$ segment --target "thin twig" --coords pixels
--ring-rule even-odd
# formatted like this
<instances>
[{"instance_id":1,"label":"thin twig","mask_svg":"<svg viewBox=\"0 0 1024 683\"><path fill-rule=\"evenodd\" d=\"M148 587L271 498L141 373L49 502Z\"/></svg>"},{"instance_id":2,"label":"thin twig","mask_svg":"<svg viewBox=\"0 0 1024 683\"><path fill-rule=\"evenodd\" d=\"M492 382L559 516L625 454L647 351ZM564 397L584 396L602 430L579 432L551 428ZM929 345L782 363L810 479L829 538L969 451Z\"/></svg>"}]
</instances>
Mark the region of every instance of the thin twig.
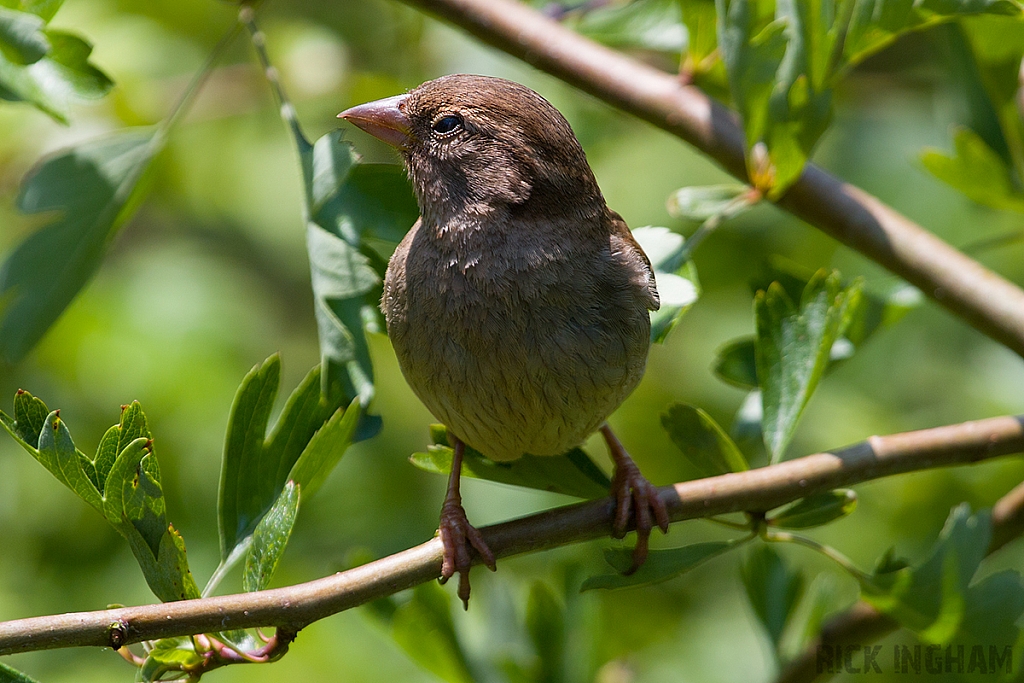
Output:
<instances>
[{"instance_id":1,"label":"thin twig","mask_svg":"<svg viewBox=\"0 0 1024 683\"><path fill-rule=\"evenodd\" d=\"M426 543L374 562L309 583L265 591L110 610L39 617L0 623L0 655L72 646L109 646L115 630L120 645L166 637L272 625L291 635L314 621L434 579L440 575L442 548L437 537ZM764 468L681 483L658 489L674 522L745 511L759 513L812 494L896 474L937 467L978 462L1003 455L1024 451L1024 416L996 418L882 437L875 437L835 452L816 454ZM572 505L481 529L488 546L500 558L607 536L611 533L614 505L611 497ZM1016 513L1011 516L1015 529L1021 529L1024 517Z\"/></svg>"},{"instance_id":2,"label":"thin twig","mask_svg":"<svg viewBox=\"0 0 1024 683\"><path fill-rule=\"evenodd\" d=\"M401 0L458 25L476 37L571 84L624 111L629 112L685 140L718 162L725 170L748 183L744 152L744 136L734 114L693 86L682 84L676 75L662 71L584 38L526 5L512 0ZM871 195L840 180L810 163L801 177L778 202L780 206L918 287L921 291L983 333L1024 356L1024 290L977 263Z\"/></svg>"}]
</instances>

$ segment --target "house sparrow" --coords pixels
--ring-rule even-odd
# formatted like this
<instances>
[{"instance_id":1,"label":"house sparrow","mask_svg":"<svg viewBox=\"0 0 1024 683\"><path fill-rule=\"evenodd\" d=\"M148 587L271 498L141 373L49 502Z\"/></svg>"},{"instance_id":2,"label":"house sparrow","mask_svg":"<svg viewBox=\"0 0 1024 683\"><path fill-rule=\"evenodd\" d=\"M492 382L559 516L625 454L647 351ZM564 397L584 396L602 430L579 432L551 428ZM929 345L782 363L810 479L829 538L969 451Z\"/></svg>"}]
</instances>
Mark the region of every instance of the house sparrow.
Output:
<instances>
[{"instance_id":1,"label":"house sparrow","mask_svg":"<svg viewBox=\"0 0 1024 683\"><path fill-rule=\"evenodd\" d=\"M655 489L643 476L604 421L640 383L650 344L650 312L660 306L652 265L619 215L608 208L582 148L565 118L539 94L507 79L470 75L453 75L426 82L408 93L353 107L338 115L401 151L422 215L389 259L381 305L400 367L415 393L450 432L454 453L447 494L442 508L439 532L444 546L442 582L460 573L459 597L468 605L471 546L493 571L496 559L476 529L468 522L458 489L465 444L496 461L511 461L525 454L562 455L599 429L607 441L615 467L611 490L616 499L613 535L624 537L632 510L638 536L632 569L644 562L653 520L667 532L668 514Z\"/></svg>"}]
</instances>

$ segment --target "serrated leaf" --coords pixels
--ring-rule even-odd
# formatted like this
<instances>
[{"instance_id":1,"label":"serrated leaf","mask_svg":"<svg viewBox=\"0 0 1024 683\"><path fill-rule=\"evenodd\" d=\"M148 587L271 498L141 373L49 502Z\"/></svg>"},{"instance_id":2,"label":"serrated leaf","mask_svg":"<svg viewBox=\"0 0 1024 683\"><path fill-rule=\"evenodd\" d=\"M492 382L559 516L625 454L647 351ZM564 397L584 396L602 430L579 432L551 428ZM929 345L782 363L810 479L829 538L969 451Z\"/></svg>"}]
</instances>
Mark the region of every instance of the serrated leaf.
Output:
<instances>
[{"instance_id":1,"label":"serrated leaf","mask_svg":"<svg viewBox=\"0 0 1024 683\"><path fill-rule=\"evenodd\" d=\"M747 471L749 467L748 463L733 441L715 421L702 409L685 404L677 403L669 407L667 411L661 415L661 423L668 433L671 440L683 453L689 462L705 477L734 472Z\"/></svg>"},{"instance_id":2,"label":"serrated leaf","mask_svg":"<svg viewBox=\"0 0 1024 683\"><path fill-rule=\"evenodd\" d=\"M842 288L837 274L819 271L808 284L798 308L779 285L773 284L755 297L755 315L757 327L757 374L762 391L764 439L773 463L782 459L804 409L826 368L832 347L849 325L860 302L860 283L856 282L846 289Z\"/></svg>"},{"instance_id":3,"label":"serrated leaf","mask_svg":"<svg viewBox=\"0 0 1024 683\"><path fill-rule=\"evenodd\" d=\"M466 655L455 631L451 613L450 597L434 582L415 587L411 600L398 608L392 617L392 635L397 644L418 664L443 680L452 683L473 683L476 679L471 673Z\"/></svg>"},{"instance_id":4,"label":"serrated leaf","mask_svg":"<svg viewBox=\"0 0 1024 683\"><path fill-rule=\"evenodd\" d=\"M174 671L181 671L187 668L195 668L202 663L203 657L196 652L192 638L186 637L175 637L158 640L148 652L145 660L138 674L138 680L149 682L160 680L164 674Z\"/></svg>"},{"instance_id":5,"label":"serrated leaf","mask_svg":"<svg viewBox=\"0 0 1024 683\"><path fill-rule=\"evenodd\" d=\"M16 394L14 401L14 410L15 430L17 437L24 441L32 448L38 448L39 436L47 417L50 412L43 401L20 389Z\"/></svg>"},{"instance_id":6,"label":"serrated leaf","mask_svg":"<svg viewBox=\"0 0 1024 683\"><path fill-rule=\"evenodd\" d=\"M255 530L246 558L243 574L243 590L247 592L263 590L269 583L291 536L300 503L300 489L294 481L289 481L272 507L263 517Z\"/></svg>"},{"instance_id":7,"label":"serrated leaf","mask_svg":"<svg viewBox=\"0 0 1024 683\"><path fill-rule=\"evenodd\" d=\"M607 7L585 13L574 27L576 31L597 42L620 49L638 48L678 55L687 46L687 28L683 23L678 0L634 0L625 4Z\"/></svg>"},{"instance_id":8,"label":"serrated leaf","mask_svg":"<svg viewBox=\"0 0 1024 683\"><path fill-rule=\"evenodd\" d=\"M99 493L88 476L68 429L58 415L58 411L54 411L47 416L39 436L38 451L34 454L37 460L59 480L95 509L102 510L102 501Z\"/></svg>"},{"instance_id":9,"label":"serrated leaf","mask_svg":"<svg viewBox=\"0 0 1024 683\"><path fill-rule=\"evenodd\" d=\"M25 674L7 665L0 662L0 683L39 683L39 682Z\"/></svg>"},{"instance_id":10,"label":"serrated leaf","mask_svg":"<svg viewBox=\"0 0 1024 683\"><path fill-rule=\"evenodd\" d=\"M535 456L527 454L515 461L498 463L466 445L462 468L462 475L492 481L590 499L608 495L610 480L581 449L577 448L561 456ZM449 445L446 431L442 425L434 425L431 432L436 444L429 447L427 452L415 453L409 458L413 465L428 472L446 474L450 473L453 453Z\"/></svg>"},{"instance_id":11,"label":"serrated leaf","mask_svg":"<svg viewBox=\"0 0 1024 683\"><path fill-rule=\"evenodd\" d=\"M720 379L740 388L757 389L758 385L756 366L756 349L754 337L746 337L732 341L717 351L714 363L713 370Z\"/></svg>"},{"instance_id":12,"label":"serrated leaf","mask_svg":"<svg viewBox=\"0 0 1024 683\"><path fill-rule=\"evenodd\" d=\"M863 599L916 633L927 642L945 644L958 633L967 613L968 587L986 553L991 535L991 522L988 512L981 512L971 515L969 506L965 503L953 509L928 558L921 565L900 567L889 562L884 573L877 570L874 574L861 578L861 594Z\"/></svg>"},{"instance_id":13,"label":"serrated leaf","mask_svg":"<svg viewBox=\"0 0 1024 683\"><path fill-rule=\"evenodd\" d=\"M357 398L345 409L338 409L324 425L312 438L293 467L289 478L301 487L302 495L307 499L317 491L340 460L344 453L354 440L360 419L360 407Z\"/></svg>"},{"instance_id":14,"label":"serrated leaf","mask_svg":"<svg viewBox=\"0 0 1024 683\"><path fill-rule=\"evenodd\" d=\"M651 338L653 344L663 341L674 326L699 298L701 290L695 266L685 258L684 238L666 228L646 226L632 230L633 235L651 262L661 303L659 310L651 312Z\"/></svg>"},{"instance_id":15,"label":"serrated leaf","mask_svg":"<svg viewBox=\"0 0 1024 683\"><path fill-rule=\"evenodd\" d=\"M849 489L839 489L806 497L782 508L768 517L766 522L771 526L790 529L803 529L821 526L848 515L855 509L857 501L856 493Z\"/></svg>"},{"instance_id":16,"label":"serrated leaf","mask_svg":"<svg viewBox=\"0 0 1024 683\"><path fill-rule=\"evenodd\" d=\"M113 82L88 60L93 48L88 42L73 34L47 29L44 34L50 46L45 56L27 65L23 65L10 61L0 51L0 98L31 103L58 121L66 123L73 104L80 101L94 100L102 97L113 87Z\"/></svg>"},{"instance_id":17,"label":"serrated leaf","mask_svg":"<svg viewBox=\"0 0 1024 683\"><path fill-rule=\"evenodd\" d=\"M921 153L921 162L932 175L961 192L977 203L994 208L1024 212L1024 193L1015 184L1010 166L973 131L966 128L958 128L954 133L954 155L949 155L934 149L927 149Z\"/></svg>"},{"instance_id":18,"label":"serrated leaf","mask_svg":"<svg viewBox=\"0 0 1024 683\"><path fill-rule=\"evenodd\" d=\"M0 353L11 362L19 361L42 336L96 271L112 237L121 225L124 208L149 162L162 143L152 130L129 129L64 151L42 162L24 178L18 201L19 210L28 214L55 212L54 220L31 235L10 253L0 269L0 297L11 296L0 320Z\"/></svg>"},{"instance_id":19,"label":"serrated leaf","mask_svg":"<svg viewBox=\"0 0 1024 683\"><path fill-rule=\"evenodd\" d=\"M658 583L678 576L717 556L722 554L745 542L750 538L744 538L728 541L704 542L678 548L650 550L648 557L644 564L632 574L627 575L621 574L632 566L632 549L609 549L605 551L605 560L619 573L593 576L584 581L580 591L599 589L614 589Z\"/></svg>"},{"instance_id":20,"label":"serrated leaf","mask_svg":"<svg viewBox=\"0 0 1024 683\"><path fill-rule=\"evenodd\" d=\"M738 205L736 201L750 190L746 185L734 184L723 184L706 186L691 186L681 188L670 195L667 204L669 214L675 217L702 222L719 215L725 214L732 216L744 209L749 208L749 204Z\"/></svg>"},{"instance_id":21,"label":"serrated leaf","mask_svg":"<svg viewBox=\"0 0 1024 683\"><path fill-rule=\"evenodd\" d=\"M526 629L538 661L532 680L554 683L565 679L566 631L566 608L543 581L535 581L531 587L526 610Z\"/></svg>"},{"instance_id":22,"label":"serrated leaf","mask_svg":"<svg viewBox=\"0 0 1024 683\"><path fill-rule=\"evenodd\" d=\"M773 548L767 545L759 545L753 549L742 567L742 577L749 601L757 617L777 650L783 633L793 614L797 603L803 591L804 582L802 575L788 566Z\"/></svg>"},{"instance_id":23,"label":"serrated leaf","mask_svg":"<svg viewBox=\"0 0 1024 683\"><path fill-rule=\"evenodd\" d=\"M50 43L43 31L45 23L41 18L33 14L0 7L0 56L13 64L22 66L36 62L45 56L50 51Z\"/></svg>"}]
</instances>

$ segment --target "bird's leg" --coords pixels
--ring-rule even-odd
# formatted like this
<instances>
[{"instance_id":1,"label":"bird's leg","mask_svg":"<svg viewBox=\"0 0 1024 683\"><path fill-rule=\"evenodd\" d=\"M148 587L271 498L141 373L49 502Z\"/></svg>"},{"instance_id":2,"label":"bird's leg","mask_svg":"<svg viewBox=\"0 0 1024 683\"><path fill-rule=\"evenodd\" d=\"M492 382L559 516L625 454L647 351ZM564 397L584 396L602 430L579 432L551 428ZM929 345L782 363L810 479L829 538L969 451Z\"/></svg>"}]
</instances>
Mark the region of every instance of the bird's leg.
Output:
<instances>
[{"instance_id":1,"label":"bird's leg","mask_svg":"<svg viewBox=\"0 0 1024 683\"><path fill-rule=\"evenodd\" d=\"M630 517L630 509L633 509L637 539L633 554L633 565L624 573L628 575L636 571L646 560L648 553L648 543L654 520L664 533L668 532L669 518L667 509L663 501L659 498L657 490L642 474L621 443L608 425L604 424L600 430L607 443L614 465L614 472L611 484L611 492L616 500L616 508L613 526L613 536L617 538L624 537Z\"/></svg>"},{"instance_id":2,"label":"bird's leg","mask_svg":"<svg viewBox=\"0 0 1024 683\"><path fill-rule=\"evenodd\" d=\"M479 555L485 565L492 571L496 571L495 556L487 545L479 531L470 524L462 504L460 492L461 469L465 446L463 442L449 432L449 436L453 439L453 457L446 496L441 510L439 532L443 547L443 562L440 582L445 584L457 571L460 576L458 594L467 610L470 593L469 573L472 563L469 547L471 546Z\"/></svg>"}]
</instances>

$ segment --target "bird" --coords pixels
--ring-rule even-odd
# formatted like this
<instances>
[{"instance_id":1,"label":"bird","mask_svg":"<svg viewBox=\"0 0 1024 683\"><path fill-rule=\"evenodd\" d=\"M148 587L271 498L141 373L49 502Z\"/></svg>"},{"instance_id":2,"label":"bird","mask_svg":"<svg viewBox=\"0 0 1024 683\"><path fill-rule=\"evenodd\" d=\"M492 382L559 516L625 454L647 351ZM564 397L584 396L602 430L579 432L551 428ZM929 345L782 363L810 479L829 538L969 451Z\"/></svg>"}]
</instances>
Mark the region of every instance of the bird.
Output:
<instances>
[{"instance_id":1,"label":"bird","mask_svg":"<svg viewBox=\"0 0 1024 683\"><path fill-rule=\"evenodd\" d=\"M621 216L608 207L583 149L566 118L537 92L513 81L490 76L455 74L428 81L406 93L351 107L337 116L396 148L404 162L421 215L391 255L384 279L381 307L399 366L414 393L447 428L454 455L438 528L443 547L441 582L459 574L458 595L468 609L473 551L493 572L496 558L480 533L468 520L460 495L460 476L466 445L497 462L512 461L524 455L553 456L565 453L599 430L607 443L614 466L611 489L614 500L613 536L623 538L632 518L638 535L630 572L644 563L654 522L666 533L670 522L666 506L607 424L607 418L637 386L644 373L650 345L650 315L660 304L653 267Z\"/></svg>"}]
</instances>

